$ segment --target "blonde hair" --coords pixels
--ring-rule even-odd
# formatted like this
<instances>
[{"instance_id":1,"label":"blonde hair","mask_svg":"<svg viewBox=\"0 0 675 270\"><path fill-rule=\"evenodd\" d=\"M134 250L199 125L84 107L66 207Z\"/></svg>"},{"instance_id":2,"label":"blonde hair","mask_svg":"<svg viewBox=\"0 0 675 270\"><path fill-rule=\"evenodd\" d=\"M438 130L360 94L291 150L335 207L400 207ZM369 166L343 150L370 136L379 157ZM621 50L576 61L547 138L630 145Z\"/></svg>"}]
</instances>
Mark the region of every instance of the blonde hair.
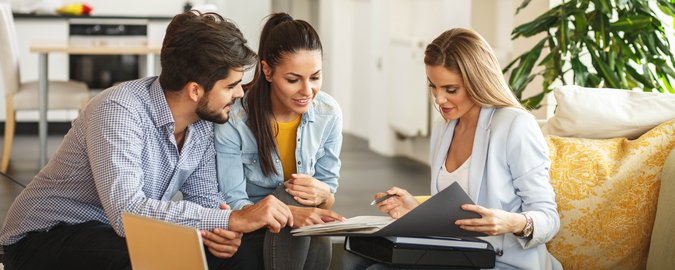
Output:
<instances>
[{"instance_id":1,"label":"blonde hair","mask_svg":"<svg viewBox=\"0 0 675 270\"><path fill-rule=\"evenodd\" d=\"M456 72L461 76L469 97L477 104L482 107L512 107L524 109L510 89L502 73L498 62L490 46L478 33L469 29L455 28L444 32L435 39L426 47L424 61L427 66L443 66L452 72Z\"/></svg>"}]
</instances>

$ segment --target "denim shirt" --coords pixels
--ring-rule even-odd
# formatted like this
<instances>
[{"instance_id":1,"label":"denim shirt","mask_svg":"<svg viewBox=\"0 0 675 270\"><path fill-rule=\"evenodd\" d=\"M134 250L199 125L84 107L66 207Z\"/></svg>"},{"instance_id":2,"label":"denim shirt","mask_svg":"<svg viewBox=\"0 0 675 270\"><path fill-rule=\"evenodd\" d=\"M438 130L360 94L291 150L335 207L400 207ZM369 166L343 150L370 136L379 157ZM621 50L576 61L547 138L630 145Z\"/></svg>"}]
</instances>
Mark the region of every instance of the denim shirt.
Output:
<instances>
[{"instance_id":1,"label":"denim shirt","mask_svg":"<svg viewBox=\"0 0 675 270\"><path fill-rule=\"evenodd\" d=\"M277 174L264 176L260 165L256 139L246 123L248 115L242 106L242 99L231 106L230 118L228 122L214 127L218 179L220 191L224 196L225 201L235 210L241 209L243 206L257 202L273 192L276 187L283 184L283 169L277 153L273 151L272 158ZM297 173L310 175L328 185L332 193L336 193L341 163L339 157L342 144L342 113L336 101L330 95L320 91L313 100L308 111L303 113L301 121L297 129L297 140L295 153Z\"/></svg>"}]
</instances>

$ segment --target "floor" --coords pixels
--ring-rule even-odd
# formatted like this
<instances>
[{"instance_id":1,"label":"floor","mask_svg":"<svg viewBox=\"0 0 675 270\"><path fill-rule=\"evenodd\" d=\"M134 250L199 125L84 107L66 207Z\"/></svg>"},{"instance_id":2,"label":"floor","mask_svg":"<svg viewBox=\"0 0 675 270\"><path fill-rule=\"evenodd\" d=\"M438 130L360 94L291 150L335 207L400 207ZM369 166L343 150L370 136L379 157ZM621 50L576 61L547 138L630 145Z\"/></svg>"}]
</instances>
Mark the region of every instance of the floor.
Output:
<instances>
[{"instance_id":1,"label":"floor","mask_svg":"<svg viewBox=\"0 0 675 270\"><path fill-rule=\"evenodd\" d=\"M347 217L351 217L359 215L380 215L376 208L370 205L374 193L385 190L392 186L397 186L407 189L414 195L429 194L429 167L413 160L399 157L385 157L368 150L366 141L345 133L341 156L342 164L340 184L336 197L335 211ZM38 170L38 155L37 136L31 135L17 135L15 140L12 158L8 175L24 185L29 183ZM21 186L0 175L0 223L4 218L6 212L13 200L22 190ZM49 135L48 142L48 155L54 154L63 137L63 132ZM335 239L334 251L338 259L342 249L340 239ZM341 269L340 261L334 261L330 269Z\"/></svg>"}]
</instances>

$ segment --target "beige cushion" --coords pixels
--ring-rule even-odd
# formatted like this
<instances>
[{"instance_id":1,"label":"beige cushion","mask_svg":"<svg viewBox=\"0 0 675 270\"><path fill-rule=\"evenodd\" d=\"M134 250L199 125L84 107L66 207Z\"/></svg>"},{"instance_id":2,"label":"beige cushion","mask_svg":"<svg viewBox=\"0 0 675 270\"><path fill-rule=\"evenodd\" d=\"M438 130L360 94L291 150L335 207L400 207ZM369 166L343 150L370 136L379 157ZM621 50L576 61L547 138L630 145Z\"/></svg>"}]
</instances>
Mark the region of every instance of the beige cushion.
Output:
<instances>
[{"instance_id":1,"label":"beige cushion","mask_svg":"<svg viewBox=\"0 0 675 270\"><path fill-rule=\"evenodd\" d=\"M79 109L89 100L90 96L87 85L81 82L69 81L50 81L48 91L48 109ZM39 98L38 95L38 82L29 82L27 83L21 84L19 91L15 93L13 98L14 104L14 108L17 110L37 110Z\"/></svg>"},{"instance_id":2,"label":"beige cushion","mask_svg":"<svg viewBox=\"0 0 675 270\"><path fill-rule=\"evenodd\" d=\"M660 193L658 201L658 207L656 213L656 217L652 233L647 269L669 269L675 266L675 186L675 150L671 150L670 156L668 158L662 174L661 181Z\"/></svg>"},{"instance_id":3,"label":"beige cushion","mask_svg":"<svg viewBox=\"0 0 675 270\"><path fill-rule=\"evenodd\" d=\"M555 191L561 223L560 231L547 245L549 250L562 264L565 269L642 269L646 267L657 206L672 208L674 204L664 204L658 201L663 167L668 156L675 146L675 119L664 123L649 131L636 140L628 140L624 138L604 139L605 140L547 136L552 164L550 170L550 181ZM673 250L672 232L670 241L664 247ZM664 232L655 232L655 237L661 237ZM672 189L670 193L660 193L668 197L672 197Z\"/></svg>"},{"instance_id":4,"label":"beige cushion","mask_svg":"<svg viewBox=\"0 0 675 270\"><path fill-rule=\"evenodd\" d=\"M639 92L615 89L585 88L572 85L555 88L554 95L558 104L555 114L542 129L544 134L567 137L604 139L622 137L634 139L659 124L675 118L675 95L652 92Z\"/></svg>"}]
</instances>

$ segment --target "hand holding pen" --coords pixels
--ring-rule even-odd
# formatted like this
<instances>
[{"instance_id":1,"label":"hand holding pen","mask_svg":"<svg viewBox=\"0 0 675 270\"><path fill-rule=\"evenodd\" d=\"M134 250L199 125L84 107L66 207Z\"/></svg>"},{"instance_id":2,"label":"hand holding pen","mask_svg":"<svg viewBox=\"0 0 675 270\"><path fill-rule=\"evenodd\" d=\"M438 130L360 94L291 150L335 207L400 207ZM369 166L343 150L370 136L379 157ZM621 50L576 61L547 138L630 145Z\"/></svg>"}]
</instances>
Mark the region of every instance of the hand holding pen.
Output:
<instances>
[{"instance_id":1,"label":"hand holding pen","mask_svg":"<svg viewBox=\"0 0 675 270\"><path fill-rule=\"evenodd\" d=\"M407 213L419 205L416 199L407 191L403 189L397 187L393 187L385 192L380 192L375 195L375 200L370 205L376 205L381 212L389 214L393 218L399 218Z\"/></svg>"},{"instance_id":2,"label":"hand holding pen","mask_svg":"<svg viewBox=\"0 0 675 270\"><path fill-rule=\"evenodd\" d=\"M385 196L375 199L369 204L371 205L375 205L380 203L384 201L389 198L396 196L397 195L390 194L386 194Z\"/></svg>"}]
</instances>

